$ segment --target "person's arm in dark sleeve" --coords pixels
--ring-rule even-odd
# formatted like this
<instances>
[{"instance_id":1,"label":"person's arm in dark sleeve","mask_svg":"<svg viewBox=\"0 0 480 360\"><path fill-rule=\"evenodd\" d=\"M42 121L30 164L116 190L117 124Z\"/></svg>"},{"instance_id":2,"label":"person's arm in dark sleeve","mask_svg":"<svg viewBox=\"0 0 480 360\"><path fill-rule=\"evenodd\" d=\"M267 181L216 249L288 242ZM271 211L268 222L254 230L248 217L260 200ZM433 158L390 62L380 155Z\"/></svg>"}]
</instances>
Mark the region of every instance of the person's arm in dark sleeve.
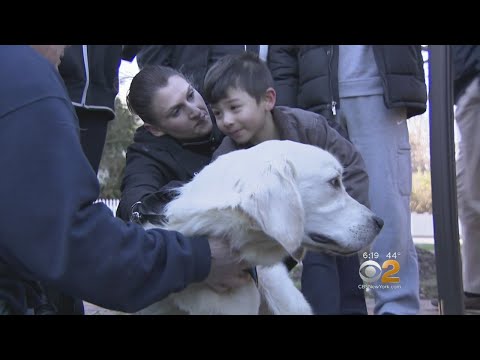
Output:
<instances>
[{"instance_id":1,"label":"person's arm in dark sleeve","mask_svg":"<svg viewBox=\"0 0 480 360\"><path fill-rule=\"evenodd\" d=\"M141 152L135 150L133 145L127 149L125 170L121 186L121 197L117 211L117 216L125 221L129 221L132 213L132 206L143 199L147 195L157 192L164 186L168 184L172 179L162 167L160 161L154 159Z\"/></svg>"},{"instance_id":2,"label":"person's arm in dark sleeve","mask_svg":"<svg viewBox=\"0 0 480 360\"><path fill-rule=\"evenodd\" d=\"M51 97L10 112L1 119L2 127L0 134L0 153L9 155L0 157L0 168L8 171L8 176L2 176L0 218L0 256L3 262L20 273L28 275L68 294L109 309L131 312L137 311L185 287L190 283L204 280L211 269L210 250L206 237L188 238L178 233L157 229L145 231L141 226L123 221L114 217L108 207L101 203L94 203L99 194L99 183L82 150L79 140L72 107L66 100Z\"/></svg>"},{"instance_id":3,"label":"person's arm in dark sleeve","mask_svg":"<svg viewBox=\"0 0 480 360\"><path fill-rule=\"evenodd\" d=\"M130 220L143 225L147 223L161 227L165 225L167 221L164 215L164 207L178 195L178 189L185 184L185 181L174 180L163 186L160 190L145 196L139 201L135 203L132 207Z\"/></svg>"},{"instance_id":4,"label":"person's arm in dark sleeve","mask_svg":"<svg viewBox=\"0 0 480 360\"><path fill-rule=\"evenodd\" d=\"M365 206L369 207L369 180L364 161L362 157L353 144L339 134L336 130L329 126L327 120L322 116L318 114L318 123L313 127L309 133L311 138L309 143L320 147L334 155L344 167L343 182L347 192L355 199Z\"/></svg>"},{"instance_id":5,"label":"person's arm in dark sleeve","mask_svg":"<svg viewBox=\"0 0 480 360\"><path fill-rule=\"evenodd\" d=\"M298 80L299 76L298 71L298 60L297 55L298 47L295 45L269 45L268 51L267 64L272 74L274 80L276 95L276 105L281 106L298 107L297 101L298 93Z\"/></svg>"}]
</instances>

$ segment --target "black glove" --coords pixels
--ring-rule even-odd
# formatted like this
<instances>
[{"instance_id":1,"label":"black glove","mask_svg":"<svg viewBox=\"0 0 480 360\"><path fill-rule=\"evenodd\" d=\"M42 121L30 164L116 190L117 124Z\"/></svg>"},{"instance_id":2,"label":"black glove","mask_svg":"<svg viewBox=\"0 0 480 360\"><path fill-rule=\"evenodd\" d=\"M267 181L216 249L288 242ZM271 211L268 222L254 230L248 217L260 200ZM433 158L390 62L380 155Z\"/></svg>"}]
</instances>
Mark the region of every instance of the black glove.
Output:
<instances>
[{"instance_id":1,"label":"black glove","mask_svg":"<svg viewBox=\"0 0 480 360\"><path fill-rule=\"evenodd\" d=\"M148 195L142 198L141 201L137 202L132 206L130 218L131 221L142 225L148 222L154 225L162 226L167 222L163 213L165 205L177 196L177 188L184 184L184 182L178 181L171 181L160 190L154 193Z\"/></svg>"}]
</instances>

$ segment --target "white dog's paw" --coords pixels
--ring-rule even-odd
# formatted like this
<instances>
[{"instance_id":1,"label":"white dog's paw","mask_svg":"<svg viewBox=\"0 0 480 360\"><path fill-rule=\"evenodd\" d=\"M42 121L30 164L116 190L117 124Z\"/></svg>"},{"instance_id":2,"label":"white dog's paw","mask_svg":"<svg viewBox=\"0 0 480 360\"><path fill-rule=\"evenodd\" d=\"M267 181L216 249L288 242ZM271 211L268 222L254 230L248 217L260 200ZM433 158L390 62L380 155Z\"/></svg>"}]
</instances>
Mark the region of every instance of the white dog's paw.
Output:
<instances>
[{"instance_id":1,"label":"white dog's paw","mask_svg":"<svg viewBox=\"0 0 480 360\"><path fill-rule=\"evenodd\" d=\"M270 297L270 299L266 299L267 305L270 311L275 315L314 315L311 307L305 299L302 293L294 286L289 293L288 298L281 299L277 298Z\"/></svg>"},{"instance_id":2,"label":"white dog's paw","mask_svg":"<svg viewBox=\"0 0 480 360\"><path fill-rule=\"evenodd\" d=\"M279 314L286 315L313 315L313 312L311 307L298 289L296 289L299 295L301 295L296 298L291 300L293 301L289 302L288 307L283 309L279 309Z\"/></svg>"},{"instance_id":3,"label":"white dog's paw","mask_svg":"<svg viewBox=\"0 0 480 360\"><path fill-rule=\"evenodd\" d=\"M269 267L257 267L259 282L259 290L262 297L262 313L265 313L265 308L269 309L266 312L276 315L313 315L313 311L301 292L295 286L289 276L286 268L283 262Z\"/></svg>"}]
</instances>

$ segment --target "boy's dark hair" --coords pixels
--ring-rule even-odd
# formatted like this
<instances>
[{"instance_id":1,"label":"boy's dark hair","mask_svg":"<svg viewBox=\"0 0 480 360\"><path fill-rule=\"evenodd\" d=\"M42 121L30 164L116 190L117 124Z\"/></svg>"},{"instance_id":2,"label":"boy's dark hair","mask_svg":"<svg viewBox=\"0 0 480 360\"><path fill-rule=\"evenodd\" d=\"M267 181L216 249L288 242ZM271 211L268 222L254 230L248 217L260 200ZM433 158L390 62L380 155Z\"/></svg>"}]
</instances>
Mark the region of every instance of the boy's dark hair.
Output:
<instances>
[{"instance_id":1,"label":"boy's dark hair","mask_svg":"<svg viewBox=\"0 0 480 360\"><path fill-rule=\"evenodd\" d=\"M219 59L208 71L205 77L204 84L204 91L205 99L209 104L214 104L226 97L229 88L241 89L245 91L259 103L264 95L267 89L274 86L274 82L270 71L265 62L261 60L257 54L250 52L246 52L236 55L227 55Z\"/></svg>"},{"instance_id":2,"label":"boy's dark hair","mask_svg":"<svg viewBox=\"0 0 480 360\"><path fill-rule=\"evenodd\" d=\"M183 78L191 84L188 78L180 72L170 67L157 65L148 65L141 69L133 78L126 98L127 106L131 113L137 115L146 123L155 124L155 116L153 110L153 97L158 89L165 87L172 76L179 76Z\"/></svg>"}]
</instances>

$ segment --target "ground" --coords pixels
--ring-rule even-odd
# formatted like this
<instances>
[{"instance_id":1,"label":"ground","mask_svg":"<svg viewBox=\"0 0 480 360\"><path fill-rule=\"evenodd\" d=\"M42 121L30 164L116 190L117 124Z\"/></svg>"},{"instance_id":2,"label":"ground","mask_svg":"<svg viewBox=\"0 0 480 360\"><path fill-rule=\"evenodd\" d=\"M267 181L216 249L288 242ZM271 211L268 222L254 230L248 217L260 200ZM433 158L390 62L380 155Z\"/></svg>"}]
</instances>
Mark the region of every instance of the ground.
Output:
<instances>
[{"instance_id":1,"label":"ground","mask_svg":"<svg viewBox=\"0 0 480 360\"><path fill-rule=\"evenodd\" d=\"M433 251L433 246L417 246L416 248L418 256L420 277L420 298L422 299L421 310L421 314L429 315L433 315L437 314L437 308L435 308L430 304L430 300L437 297L437 289L436 268L435 259ZM87 315L124 315L124 313L117 312L104 309L88 303L85 303L85 311ZM299 284L302 270L301 266L296 266L291 273L292 278L298 286ZM373 307L373 300L367 292L367 302L370 314Z\"/></svg>"},{"instance_id":2,"label":"ground","mask_svg":"<svg viewBox=\"0 0 480 360\"><path fill-rule=\"evenodd\" d=\"M420 299L428 299L430 300L437 297L437 287L436 270L435 257L433 251L422 248L424 247L417 246L416 248L418 256L420 277ZM297 267L293 269L291 275L297 286L299 286L300 279L302 270L301 266L297 266ZM427 247L432 249L432 246Z\"/></svg>"},{"instance_id":3,"label":"ground","mask_svg":"<svg viewBox=\"0 0 480 360\"><path fill-rule=\"evenodd\" d=\"M432 299L437 297L437 287L436 268L435 257L433 252L422 248L417 246L416 250L418 255L420 278L420 298L425 299Z\"/></svg>"}]
</instances>

